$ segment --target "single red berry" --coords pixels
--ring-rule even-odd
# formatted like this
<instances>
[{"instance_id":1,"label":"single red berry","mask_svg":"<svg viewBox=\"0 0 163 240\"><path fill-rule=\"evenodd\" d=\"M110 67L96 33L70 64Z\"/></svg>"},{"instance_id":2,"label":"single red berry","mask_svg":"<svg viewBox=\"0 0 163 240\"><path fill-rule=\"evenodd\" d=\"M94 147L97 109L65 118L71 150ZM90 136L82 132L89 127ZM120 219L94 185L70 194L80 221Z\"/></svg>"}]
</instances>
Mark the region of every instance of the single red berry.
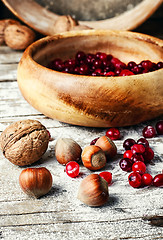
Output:
<instances>
[{"instance_id":1,"label":"single red berry","mask_svg":"<svg viewBox=\"0 0 163 240\"><path fill-rule=\"evenodd\" d=\"M131 158L133 155L132 151L130 150L126 150L123 155L123 158L127 158L131 159Z\"/></svg>"},{"instance_id":2,"label":"single red berry","mask_svg":"<svg viewBox=\"0 0 163 240\"><path fill-rule=\"evenodd\" d=\"M159 69L163 68L163 62L158 62L157 65L158 70Z\"/></svg>"},{"instance_id":3,"label":"single red berry","mask_svg":"<svg viewBox=\"0 0 163 240\"><path fill-rule=\"evenodd\" d=\"M140 187L142 184L142 176L137 172L132 172L128 177L129 184L134 188Z\"/></svg>"},{"instance_id":4,"label":"single red berry","mask_svg":"<svg viewBox=\"0 0 163 240\"><path fill-rule=\"evenodd\" d=\"M120 76L127 76L134 75L134 73L127 69L124 69L124 71L123 69L119 75Z\"/></svg>"},{"instance_id":5,"label":"single red berry","mask_svg":"<svg viewBox=\"0 0 163 240\"><path fill-rule=\"evenodd\" d=\"M141 161L139 161L135 162L132 166L132 171L139 172L141 175L145 173L146 169L146 165Z\"/></svg>"},{"instance_id":6,"label":"single red berry","mask_svg":"<svg viewBox=\"0 0 163 240\"><path fill-rule=\"evenodd\" d=\"M134 141L136 140L130 138L126 139L123 143L123 147L126 149L124 150L129 150L132 148L130 147L137 143Z\"/></svg>"},{"instance_id":7,"label":"single red berry","mask_svg":"<svg viewBox=\"0 0 163 240\"><path fill-rule=\"evenodd\" d=\"M140 63L143 68L149 70L153 67L153 63L152 62L148 60L145 60Z\"/></svg>"},{"instance_id":8,"label":"single red berry","mask_svg":"<svg viewBox=\"0 0 163 240\"><path fill-rule=\"evenodd\" d=\"M152 149L149 147L148 146L145 150L145 151L142 155L144 159L144 161L145 163L149 163L154 157L154 153Z\"/></svg>"},{"instance_id":9,"label":"single red berry","mask_svg":"<svg viewBox=\"0 0 163 240\"><path fill-rule=\"evenodd\" d=\"M94 139L93 139L90 144L91 145L95 145L96 141L100 138L98 137Z\"/></svg>"},{"instance_id":10,"label":"single red berry","mask_svg":"<svg viewBox=\"0 0 163 240\"><path fill-rule=\"evenodd\" d=\"M131 159L133 163L139 161L145 162L144 161L144 159L142 155L140 154L133 154L131 158Z\"/></svg>"},{"instance_id":11,"label":"single red berry","mask_svg":"<svg viewBox=\"0 0 163 240\"><path fill-rule=\"evenodd\" d=\"M153 180L153 185L157 187L163 187L163 174L159 174L155 176Z\"/></svg>"},{"instance_id":12,"label":"single red berry","mask_svg":"<svg viewBox=\"0 0 163 240\"><path fill-rule=\"evenodd\" d=\"M130 69L130 70L136 66L137 65L134 61L130 61L127 65L128 69Z\"/></svg>"},{"instance_id":13,"label":"single red berry","mask_svg":"<svg viewBox=\"0 0 163 240\"><path fill-rule=\"evenodd\" d=\"M132 153L135 154L141 154L145 152L145 147L141 144L134 144L131 148Z\"/></svg>"},{"instance_id":14,"label":"single red berry","mask_svg":"<svg viewBox=\"0 0 163 240\"><path fill-rule=\"evenodd\" d=\"M102 53L99 55L99 59L103 61L106 59L107 59L107 54L106 53Z\"/></svg>"},{"instance_id":15,"label":"single red berry","mask_svg":"<svg viewBox=\"0 0 163 240\"><path fill-rule=\"evenodd\" d=\"M156 130L158 135L163 135L163 120L161 120L157 122L156 125Z\"/></svg>"},{"instance_id":16,"label":"single red berry","mask_svg":"<svg viewBox=\"0 0 163 240\"><path fill-rule=\"evenodd\" d=\"M153 177L148 173L144 173L142 176L142 185L145 186L150 186L151 185L153 181Z\"/></svg>"},{"instance_id":17,"label":"single red berry","mask_svg":"<svg viewBox=\"0 0 163 240\"><path fill-rule=\"evenodd\" d=\"M79 164L78 163L74 161L70 161L70 162L66 164L66 171L67 175L73 178L78 176L79 174Z\"/></svg>"},{"instance_id":18,"label":"single red berry","mask_svg":"<svg viewBox=\"0 0 163 240\"><path fill-rule=\"evenodd\" d=\"M76 53L76 57L75 55L76 60L81 61L81 60L85 60L86 56L86 55L83 51L79 51Z\"/></svg>"},{"instance_id":19,"label":"single red berry","mask_svg":"<svg viewBox=\"0 0 163 240\"><path fill-rule=\"evenodd\" d=\"M51 135L48 129L47 131L49 138L50 141L51 139Z\"/></svg>"},{"instance_id":20,"label":"single red berry","mask_svg":"<svg viewBox=\"0 0 163 240\"><path fill-rule=\"evenodd\" d=\"M133 164L131 160L132 159L126 158L124 158L120 160L119 165L122 170L127 172L131 172L132 170L132 164Z\"/></svg>"},{"instance_id":21,"label":"single red berry","mask_svg":"<svg viewBox=\"0 0 163 240\"><path fill-rule=\"evenodd\" d=\"M79 69L79 73L82 75L87 75L89 72L89 67L85 64L84 64L80 66Z\"/></svg>"},{"instance_id":22,"label":"single red berry","mask_svg":"<svg viewBox=\"0 0 163 240\"><path fill-rule=\"evenodd\" d=\"M100 175L100 176L107 181L109 185L111 184L112 180L112 173L108 172L102 172L98 174Z\"/></svg>"},{"instance_id":23,"label":"single red berry","mask_svg":"<svg viewBox=\"0 0 163 240\"><path fill-rule=\"evenodd\" d=\"M143 133L142 131L144 137L147 138L151 138L155 137L156 133L155 129L153 129L155 128L151 126L147 126L143 129Z\"/></svg>"},{"instance_id":24,"label":"single red berry","mask_svg":"<svg viewBox=\"0 0 163 240\"><path fill-rule=\"evenodd\" d=\"M111 128L106 131L106 136L110 138L111 140L115 140L120 139L120 131L116 128Z\"/></svg>"},{"instance_id":25,"label":"single red berry","mask_svg":"<svg viewBox=\"0 0 163 240\"><path fill-rule=\"evenodd\" d=\"M115 73L111 71L107 72L104 72L104 76L115 76Z\"/></svg>"},{"instance_id":26,"label":"single red berry","mask_svg":"<svg viewBox=\"0 0 163 240\"><path fill-rule=\"evenodd\" d=\"M137 144L142 144L145 148L148 147L149 147L149 143L148 140L147 140L144 138L140 138L139 140L138 138Z\"/></svg>"}]
</instances>

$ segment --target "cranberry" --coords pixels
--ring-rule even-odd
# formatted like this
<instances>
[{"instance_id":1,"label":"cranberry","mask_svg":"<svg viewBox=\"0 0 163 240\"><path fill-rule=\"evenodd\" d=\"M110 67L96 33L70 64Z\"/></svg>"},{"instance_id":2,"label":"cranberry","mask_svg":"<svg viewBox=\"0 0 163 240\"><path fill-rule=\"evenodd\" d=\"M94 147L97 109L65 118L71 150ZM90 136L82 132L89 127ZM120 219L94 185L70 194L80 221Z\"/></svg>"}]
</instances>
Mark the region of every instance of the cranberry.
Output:
<instances>
[{"instance_id":1,"label":"cranberry","mask_svg":"<svg viewBox=\"0 0 163 240\"><path fill-rule=\"evenodd\" d=\"M48 129L47 131L49 138L50 141L51 139L51 135Z\"/></svg>"},{"instance_id":2,"label":"cranberry","mask_svg":"<svg viewBox=\"0 0 163 240\"><path fill-rule=\"evenodd\" d=\"M161 120L157 122L156 125L156 130L158 135L163 135L163 120Z\"/></svg>"},{"instance_id":3,"label":"cranberry","mask_svg":"<svg viewBox=\"0 0 163 240\"><path fill-rule=\"evenodd\" d=\"M148 173L144 173L142 176L142 185L145 186L150 186L151 185L153 181L153 177Z\"/></svg>"},{"instance_id":4,"label":"cranberry","mask_svg":"<svg viewBox=\"0 0 163 240\"><path fill-rule=\"evenodd\" d=\"M129 138L127 139L123 142L123 146L125 149L126 150L130 150L131 149L131 145L132 146L136 143L134 139Z\"/></svg>"},{"instance_id":5,"label":"cranberry","mask_svg":"<svg viewBox=\"0 0 163 240\"><path fill-rule=\"evenodd\" d=\"M100 138L98 137L94 139L93 139L90 144L91 145L95 145L96 141Z\"/></svg>"},{"instance_id":6,"label":"cranberry","mask_svg":"<svg viewBox=\"0 0 163 240\"><path fill-rule=\"evenodd\" d=\"M102 53L99 55L99 59L103 61L107 59L107 54L106 53Z\"/></svg>"},{"instance_id":7,"label":"cranberry","mask_svg":"<svg viewBox=\"0 0 163 240\"><path fill-rule=\"evenodd\" d=\"M148 146L145 150L145 152L141 155L143 155L144 161L145 163L149 163L154 157L154 153L152 149L149 147Z\"/></svg>"},{"instance_id":8,"label":"cranberry","mask_svg":"<svg viewBox=\"0 0 163 240\"><path fill-rule=\"evenodd\" d=\"M151 126L147 126L143 129L143 133L142 131L144 137L147 138L151 138L155 137L156 133L155 129L153 129L155 128Z\"/></svg>"},{"instance_id":9,"label":"cranberry","mask_svg":"<svg viewBox=\"0 0 163 240\"><path fill-rule=\"evenodd\" d=\"M142 155L140 154L133 154L131 158L131 159L133 163L139 161L145 162L144 161L144 159Z\"/></svg>"},{"instance_id":10,"label":"cranberry","mask_svg":"<svg viewBox=\"0 0 163 240\"><path fill-rule=\"evenodd\" d=\"M107 76L115 76L115 73L111 71L107 72L104 72L104 75Z\"/></svg>"},{"instance_id":11,"label":"cranberry","mask_svg":"<svg viewBox=\"0 0 163 240\"><path fill-rule=\"evenodd\" d=\"M136 66L137 65L134 61L130 61L127 65L128 69L130 69L130 70Z\"/></svg>"},{"instance_id":12,"label":"cranberry","mask_svg":"<svg viewBox=\"0 0 163 240\"><path fill-rule=\"evenodd\" d=\"M129 184L133 187L135 188L140 187L142 183L142 179L141 175L137 172L132 172L128 177Z\"/></svg>"},{"instance_id":13,"label":"cranberry","mask_svg":"<svg viewBox=\"0 0 163 240\"><path fill-rule=\"evenodd\" d=\"M84 64L80 66L79 69L79 73L82 75L87 75L89 72L89 67L85 64Z\"/></svg>"},{"instance_id":14,"label":"cranberry","mask_svg":"<svg viewBox=\"0 0 163 240\"><path fill-rule=\"evenodd\" d=\"M163 187L163 174L159 174L155 176L153 180L153 185L157 187Z\"/></svg>"},{"instance_id":15,"label":"cranberry","mask_svg":"<svg viewBox=\"0 0 163 240\"><path fill-rule=\"evenodd\" d=\"M111 140L115 140L120 139L120 131L116 128L111 128L106 131L106 136L110 138Z\"/></svg>"},{"instance_id":16,"label":"cranberry","mask_svg":"<svg viewBox=\"0 0 163 240\"><path fill-rule=\"evenodd\" d=\"M107 60L110 61L112 61L110 60L114 57L110 54L107 55Z\"/></svg>"},{"instance_id":17,"label":"cranberry","mask_svg":"<svg viewBox=\"0 0 163 240\"><path fill-rule=\"evenodd\" d=\"M66 164L66 171L67 175L73 178L78 176L79 174L79 164L78 163L74 161L70 161L70 162Z\"/></svg>"},{"instance_id":18,"label":"cranberry","mask_svg":"<svg viewBox=\"0 0 163 240\"><path fill-rule=\"evenodd\" d=\"M108 183L108 185L110 185L112 181L112 174L109 172L102 172L99 174L100 176L101 177L107 181Z\"/></svg>"},{"instance_id":19,"label":"cranberry","mask_svg":"<svg viewBox=\"0 0 163 240\"><path fill-rule=\"evenodd\" d=\"M119 76L120 72L121 74L121 69L116 68L114 72L116 76Z\"/></svg>"},{"instance_id":20,"label":"cranberry","mask_svg":"<svg viewBox=\"0 0 163 240\"><path fill-rule=\"evenodd\" d=\"M93 66L96 68L94 69L101 68L102 64L102 61L99 59L98 59L94 61Z\"/></svg>"},{"instance_id":21,"label":"cranberry","mask_svg":"<svg viewBox=\"0 0 163 240\"><path fill-rule=\"evenodd\" d=\"M146 165L141 161L139 161L135 162L132 166L132 171L139 172L141 175L145 173L146 169Z\"/></svg>"},{"instance_id":22,"label":"cranberry","mask_svg":"<svg viewBox=\"0 0 163 240\"><path fill-rule=\"evenodd\" d=\"M52 62L52 68L53 68L58 71L62 71L64 67L64 65L61 59L58 58L56 59Z\"/></svg>"},{"instance_id":23,"label":"cranberry","mask_svg":"<svg viewBox=\"0 0 163 240\"><path fill-rule=\"evenodd\" d=\"M131 172L132 170L132 164L133 164L131 160L132 159L126 158L124 158L120 160L119 165L122 170L127 172Z\"/></svg>"},{"instance_id":24,"label":"cranberry","mask_svg":"<svg viewBox=\"0 0 163 240\"><path fill-rule=\"evenodd\" d=\"M159 69L163 68L163 62L158 62L157 65L158 70Z\"/></svg>"},{"instance_id":25,"label":"cranberry","mask_svg":"<svg viewBox=\"0 0 163 240\"><path fill-rule=\"evenodd\" d=\"M75 57L77 61L85 60L86 56L86 55L83 51L79 51L77 52Z\"/></svg>"},{"instance_id":26,"label":"cranberry","mask_svg":"<svg viewBox=\"0 0 163 240\"><path fill-rule=\"evenodd\" d=\"M148 140L145 139L145 138L142 138L138 139L137 143L140 144L142 144L145 148L148 147L149 147L149 143Z\"/></svg>"},{"instance_id":27,"label":"cranberry","mask_svg":"<svg viewBox=\"0 0 163 240\"><path fill-rule=\"evenodd\" d=\"M143 71L143 69L141 65L140 64L135 66L133 66L135 67L131 69L133 73L137 74L141 74Z\"/></svg>"},{"instance_id":28,"label":"cranberry","mask_svg":"<svg viewBox=\"0 0 163 240\"><path fill-rule=\"evenodd\" d=\"M152 62L148 60L145 60L140 63L143 68L149 70L153 67L153 63Z\"/></svg>"},{"instance_id":29,"label":"cranberry","mask_svg":"<svg viewBox=\"0 0 163 240\"><path fill-rule=\"evenodd\" d=\"M124 69L124 71L123 69L119 75L120 76L128 76L133 75L135 74L127 69Z\"/></svg>"},{"instance_id":30,"label":"cranberry","mask_svg":"<svg viewBox=\"0 0 163 240\"><path fill-rule=\"evenodd\" d=\"M123 155L123 158L127 158L131 159L131 158L133 155L132 151L130 150L126 150Z\"/></svg>"},{"instance_id":31,"label":"cranberry","mask_svg":"<svg viewBox=\"0 0 163 240\"><path fill-rule=\"evenodd\" d=\"M134 144L131 148L132 153L135 154L141 154L145 152L145 147L141 144Z\"/></svg>"}]
</instances>

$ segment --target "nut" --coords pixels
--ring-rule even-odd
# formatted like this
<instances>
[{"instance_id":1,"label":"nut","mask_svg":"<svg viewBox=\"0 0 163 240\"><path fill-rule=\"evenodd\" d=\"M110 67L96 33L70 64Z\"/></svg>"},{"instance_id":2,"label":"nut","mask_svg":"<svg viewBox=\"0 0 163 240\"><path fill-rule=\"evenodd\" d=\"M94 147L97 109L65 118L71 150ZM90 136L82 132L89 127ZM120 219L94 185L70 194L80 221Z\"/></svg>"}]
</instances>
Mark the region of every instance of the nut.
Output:
<instances>
[{"instance_id":1,"label":"nut","mask_svg":"<svg viewBox=\"0 0 163 240\"><path fill-rule=\"evenodd\" d=\"M82 150L79 144L72 139L70 138L59 138L57 141L55 148L55 155L57 160L60 164L65 165L69 162L72 161L76 161L77 163L80 159Z\"/></svg>"},{"instance_id":2,"label":"nut","mask_svg":"<svg viewBox=\"0 0 163 240\"><path fill-rule=\"evenodd\" d=\"M108 200L109 196L108 189L108 184L106 180L105 180L97 174L92 174L90 175L89 175L85 178L82 181L79 187L77 198L84 203L89 206L101 206L105 204Z\"/></svg>"},{"instance_id":3,"label":"nut","mask_svg":"<svg viewBox=\"0 0 163 240\"><path fill-rule=\"evenodd\" d=\"M87 168L91 170L98 170L102 168L106 165L106 157L104 151L99 147L94 145L90 145L90 146L85 147L82 153L82 159L83 165Z\"/></svg>"},{"instance_id":4,"label":"nut","mask_svg":"<svg viewBox=\"0 0 163 240\"><path fill-rule=\"evenodd\" d=\"M109 158L114 158L112 157L116 156L117 152L117 148L113 141L109 138L107 136L103 136L101 137L96 141L95 145L100 147L105 153Z\"/></svg>"},{"instance_id":5,"label":"nut","mask_svg":"<svg viewBox=\"0 0 163 240\"><path fill-rule=\"evenodd\" d=\"M0 137L0 145L2 150L5 157L14 164L20 166L30 165L40 159L47 149L49 141L49 135L46 129L39 121L33 120L21 120L23 121L18 121L12 124L5 129L2 133Z\"/></svg>"},{"instance_id":6,"label":"nut","mask_svg":"<svg viewBox=\"0 0 163 240\"><path fill-rule=\"evenodd\" d=\"M23 50L32 43L35 39L35 35L34 31L29 28L26 26L16 24L12 24L7 26L4 31L4 38L7 45L11 48L17 50Z\"/></svg>"},{"instance_id":7,"label":"nut","mask_svg":"<svg viewBox=\"0 0 163 240\"><path fill-rule=\"evenodd\" d=\"M74 27L74 26L78 25L78 23L75 19L68 15L65 15L58 17L54 25L53 32L54 34L61 33L67 31L71 31Z\"/></svg>"},{"instance_id":8,"label":"nut","mask_svg":"<svg viewBox=\"0 0 163 240\"><path fill-rule=\"evenodd\" d=\"M17 21L12 19L3 19L5 20L0 20L0 45L4 44L5 41L4 36L4 31L7 26L13 24L21 24Z\"/></svg>"},{"instance_id":9,"label":"nut","mask_svg":"<svg viewBox=\"0 0 163 240\"><path fill-rule=\"evenodd\" d=\"M48 193L50 190L52 186L52 176L49 170L44 167L40 167L42 168L30 168L24 169L21 173L19 177L19 183L22 189L27 195L32 196L38 198Z\"/></svg>"}]
</instances>

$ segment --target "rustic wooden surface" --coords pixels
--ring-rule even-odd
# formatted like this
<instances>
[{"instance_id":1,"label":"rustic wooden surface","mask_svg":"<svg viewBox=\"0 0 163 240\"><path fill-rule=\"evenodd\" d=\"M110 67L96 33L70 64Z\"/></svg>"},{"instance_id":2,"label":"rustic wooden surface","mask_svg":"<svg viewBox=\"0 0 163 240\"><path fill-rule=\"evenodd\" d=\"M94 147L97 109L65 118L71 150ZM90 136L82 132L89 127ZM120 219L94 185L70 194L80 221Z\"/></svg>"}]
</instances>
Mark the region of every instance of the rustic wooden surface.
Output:
<instances>
[{"instance_id":1,"label":"rustic wooden surface","mask_svg":"<svg viewBox=\"0 0 163 240\"><path fill-rule=\"evenodd\" d=\"M131 127L120 128L121 136L121 140L114 141L118 149L118 155L113 161L109 162L104 170L111 171L113 176L113 183L109 188L110 198L107 204L102 207L96 208L89 207L81 203L76 197L79 185L82 179L92 172L81 166L79 177L74 179L69 178L64 171L64 167L57 162L54 153L54 148L56 141L59 137L71 137L79 143L82 148L90 143L92 139L105 134L106 129L102 129L79 127L66 124L47 118L30 106L23 98L18 88L16 80L17 65L22 55L22 52L12 50L5 46L0 46L0 133L10 124L17 120L26 119L34 119L38 120L45 125L52 135L53 141L50 142L48 150L40 161L33 165L37 167L42 166L46 167L51 171L53 178L53 186L51 191L45 196L39 199L33 199L24 194L20 188L18 181L19 175L24 168L13 165L0 153L0 239L55 239L60 240L69 239L73 240L78 239L85 240L89 239L94 240L100 239L104 240L121 239L141 239L145 240L156 239L163 239L163 228L161 227L150 225L148 220L143 220L144 217L149 217L154 215L163 216L163 193L162 188L149 187L136 189L130 187L127 180L128 174L120 169L118 163L124 151L122 146L124 139L130 137L137 139L141 137L143 127L148 124L153 125L160 119L163 119L163 116L153 120ZM155 153L154 164L148 165L147 169L153 176L161 172L163 168L163 137L156 137L149 140L151 146ZM149 20L135 31L150 33L150 34L163 39L163 33L161 29L162 23L156 18Z\"/></svg>"}]
</instances>

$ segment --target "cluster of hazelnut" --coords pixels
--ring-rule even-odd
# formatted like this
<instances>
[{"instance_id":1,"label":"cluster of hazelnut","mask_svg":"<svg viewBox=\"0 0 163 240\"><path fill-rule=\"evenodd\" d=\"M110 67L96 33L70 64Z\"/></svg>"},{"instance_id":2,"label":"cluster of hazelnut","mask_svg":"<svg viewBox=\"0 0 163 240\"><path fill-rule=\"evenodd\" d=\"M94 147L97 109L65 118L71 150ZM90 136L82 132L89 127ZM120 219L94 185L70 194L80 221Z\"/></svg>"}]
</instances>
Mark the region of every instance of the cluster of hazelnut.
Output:
<instances>
[{"instance_id":1,"label":"cluster of hazelnut","mask_svg":"<svg viewBox=\"0 0 163 240\"><path fill-rule=\"evenodd\" d=\"M128 64L126 64L110 54L107 54L103 52L98 52L94 54L90 53L86 53L82 51L78 51L76 54L74 59L69 59L64 61L59 58L55 59L49 64L49 68L53 69L54 70L66 73L76 74L80 75L99 76L105 76L109 77L114 76L127 76L131 75L147 73L150 72L163 68L163 62L154 63L149 60L144 60L137 64L133 61L128 62Z\"/></svg>"}]
</instances>

